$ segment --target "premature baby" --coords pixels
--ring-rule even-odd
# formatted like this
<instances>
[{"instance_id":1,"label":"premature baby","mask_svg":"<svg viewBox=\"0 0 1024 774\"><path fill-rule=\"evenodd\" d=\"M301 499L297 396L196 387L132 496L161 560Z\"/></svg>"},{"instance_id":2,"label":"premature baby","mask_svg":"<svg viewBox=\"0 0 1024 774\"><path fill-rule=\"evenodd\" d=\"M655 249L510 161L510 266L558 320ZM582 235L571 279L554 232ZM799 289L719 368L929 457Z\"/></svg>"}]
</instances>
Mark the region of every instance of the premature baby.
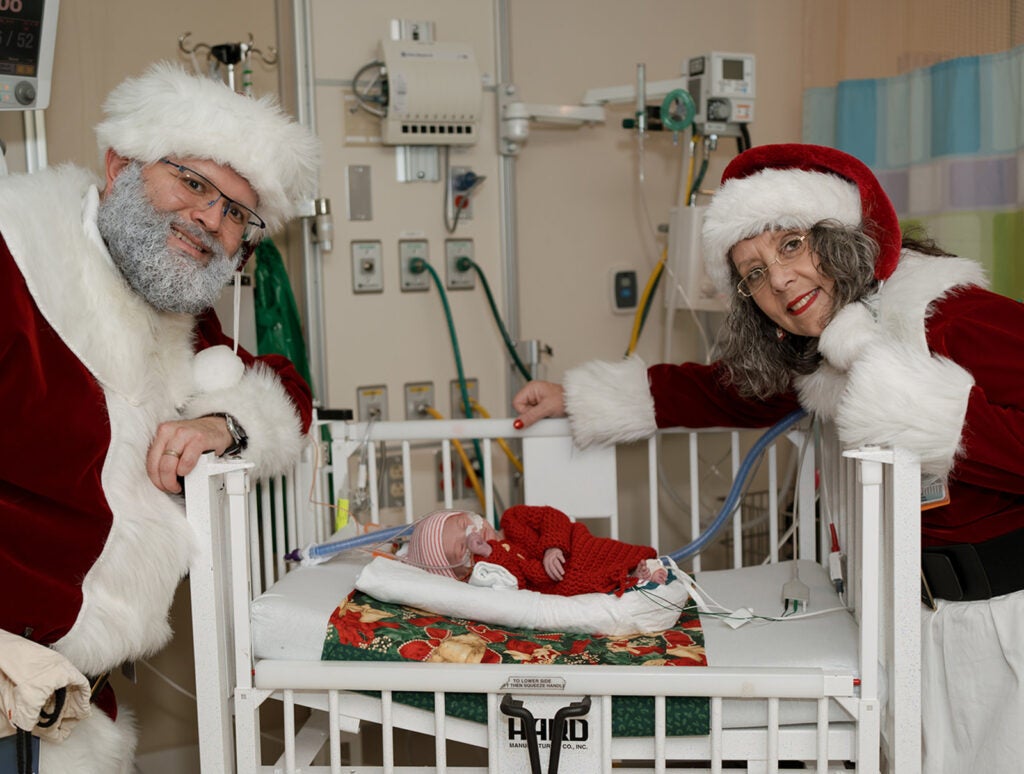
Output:
<instances>
[{"instance_id":1,"label":"premature baby","mask_svg":"<svg viewBox=\"0 0 1024 774\"><path fill-rule=\"evenodd\" d=\"M514 506L501 515L501 531L495 531L480 515L464 511L440 510L425 516L416 523L403 561L435 573L462 580L468 578L475 563L484 561L503 566L517 578L519 588L566 596L594 592L621 592L641 581L666 582L667 570L658 560L654 548L633 545L609 538L595 537L582 523L574 522L562 512L548 506Z\"/></svg>"}]
</instances>

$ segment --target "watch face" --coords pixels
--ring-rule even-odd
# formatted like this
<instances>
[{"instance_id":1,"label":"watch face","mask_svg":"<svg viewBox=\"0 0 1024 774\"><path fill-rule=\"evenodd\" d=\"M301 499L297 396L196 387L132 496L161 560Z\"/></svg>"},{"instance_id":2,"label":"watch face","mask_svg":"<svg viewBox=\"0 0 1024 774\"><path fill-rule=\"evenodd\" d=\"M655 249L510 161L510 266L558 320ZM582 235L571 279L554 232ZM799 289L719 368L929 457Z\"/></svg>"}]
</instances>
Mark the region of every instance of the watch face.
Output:
<instances>
[{"instance_id":1,"label":"watch face","mask_svg":"<svg viewBox=\"0 0 1024 774\"><path fill-rule=\"evenodd\" d=\"M226 422L228 431L232 436L234 442L231 448L231 453L236 453L246 447L248 438L233 416L226 414L224 418Z\"/></svg>"}]
</instances>

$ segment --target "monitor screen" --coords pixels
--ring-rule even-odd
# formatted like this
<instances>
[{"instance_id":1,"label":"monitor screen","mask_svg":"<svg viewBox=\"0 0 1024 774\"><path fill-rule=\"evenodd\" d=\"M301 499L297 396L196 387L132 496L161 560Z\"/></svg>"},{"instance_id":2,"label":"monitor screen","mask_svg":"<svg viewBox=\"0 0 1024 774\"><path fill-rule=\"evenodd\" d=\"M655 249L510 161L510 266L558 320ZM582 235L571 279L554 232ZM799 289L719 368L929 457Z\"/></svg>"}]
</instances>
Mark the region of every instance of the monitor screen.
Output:
<instances>
[{"instance_id":1,"label":"monitor screen","mask_svg":"<svg viewBox=\"0 0 1024 774\"><path fill-rule=\"evenodd\" d=\"M728 80L744 80L744 61L741 59L722 59L722 78Z\"/></svg>"},{"instance_id":2,"label":"monitor screen","mask_svg":"<svg viewBox=\"0 0 1024 774\"><path fill-rule=\"evenodd\" d=\"M38 64L42 32L42 24L44 0L0 0L0 74L16 76L33 77L38 76Z\"/></svg>"}]
</instances>

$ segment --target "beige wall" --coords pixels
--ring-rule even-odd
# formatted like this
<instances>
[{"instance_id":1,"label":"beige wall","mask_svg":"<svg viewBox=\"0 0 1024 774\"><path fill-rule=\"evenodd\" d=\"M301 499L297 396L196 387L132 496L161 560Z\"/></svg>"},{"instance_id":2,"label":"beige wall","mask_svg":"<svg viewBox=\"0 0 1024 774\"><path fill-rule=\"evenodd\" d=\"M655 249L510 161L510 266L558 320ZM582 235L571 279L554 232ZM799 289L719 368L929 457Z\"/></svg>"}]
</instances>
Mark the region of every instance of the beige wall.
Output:
<instances>
[{"instance_id":1,"label":"beige wall","mask_svg":"<svg viewBox=\"0 0 1024 774\"><path fill-rule=\"evenodd\" d=\"M982 55L1010 49L1024 42L1024 4L1018 0L909 0L831 0L827 2L803 0L802 44L807 52L808 67L805 71L805 87L830 86L840 80L887 77L961 56Z\"/></svg>"}]
</instances>

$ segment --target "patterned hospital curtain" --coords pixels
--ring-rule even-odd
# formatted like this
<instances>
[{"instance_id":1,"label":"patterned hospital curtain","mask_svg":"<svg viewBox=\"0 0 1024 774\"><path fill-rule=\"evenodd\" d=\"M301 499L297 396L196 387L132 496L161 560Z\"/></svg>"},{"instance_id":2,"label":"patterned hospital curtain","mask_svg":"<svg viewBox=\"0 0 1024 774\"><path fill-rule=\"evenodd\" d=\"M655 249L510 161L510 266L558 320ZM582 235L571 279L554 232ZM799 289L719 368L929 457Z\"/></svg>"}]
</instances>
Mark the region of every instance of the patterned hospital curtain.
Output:
<instances>
[{"instance_id":1,"label":"patterned hospital curtain","mask_svg":"<svg viewBox=\"0 0 1024 774\"><path fill-rule=\"evenodd\" d=\"M947 251L979 260L987 269L993 290L1016 299L1024 299L1024 45L1002 53L954 59L889 78L845 81L834 87L809 89L804 93L803 141L832 146L857 156L875 171L905 226L919 225Z\"/></svg>"}]
</instances>

